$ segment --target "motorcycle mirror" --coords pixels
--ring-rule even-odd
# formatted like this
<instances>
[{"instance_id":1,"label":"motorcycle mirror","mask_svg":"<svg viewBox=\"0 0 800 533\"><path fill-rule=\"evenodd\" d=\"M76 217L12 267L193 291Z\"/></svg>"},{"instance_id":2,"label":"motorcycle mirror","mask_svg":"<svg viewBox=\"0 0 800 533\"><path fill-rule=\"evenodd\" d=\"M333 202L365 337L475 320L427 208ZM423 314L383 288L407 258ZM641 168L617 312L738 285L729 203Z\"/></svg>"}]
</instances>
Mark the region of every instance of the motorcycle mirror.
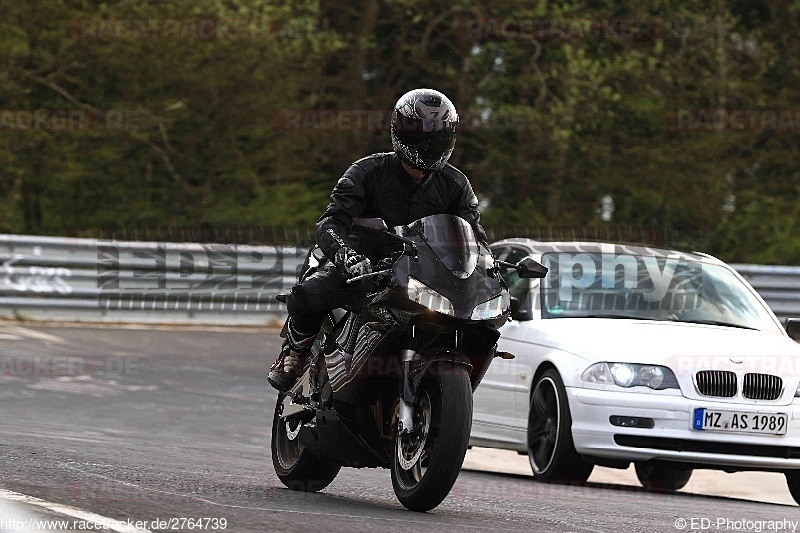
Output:
<instances>
[{"instance_id":1,"label":"motorcycle mirror","mask_svg":"<svg viewBox=\"0 0 800 533\"><path fill-rule=\"evenodd\" d=\"M785 328L790 338L791 338L797 342L800 342L800 318L788 318L785 323Z\"/></svg>"},{"instance_id":2,"label":"motorcycle mirror","mask_svg":"<svg viewBox=\"0 0 800 533\"><path fill-rule=\"evenodd\" d=\"M530 258L524 258L515 267L521 279L522 278L544 278L548 272L548 268L536 261Z\"/></svg>"}]
</instances>

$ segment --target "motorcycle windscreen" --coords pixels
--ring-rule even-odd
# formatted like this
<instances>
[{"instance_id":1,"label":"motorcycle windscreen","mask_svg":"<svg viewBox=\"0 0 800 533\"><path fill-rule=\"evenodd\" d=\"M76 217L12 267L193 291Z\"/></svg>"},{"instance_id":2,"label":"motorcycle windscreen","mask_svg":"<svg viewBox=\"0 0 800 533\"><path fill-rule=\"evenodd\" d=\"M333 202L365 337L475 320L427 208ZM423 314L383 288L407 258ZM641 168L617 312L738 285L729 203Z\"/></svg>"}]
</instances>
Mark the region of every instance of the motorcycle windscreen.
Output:
<instances>
[{"instance_id":1,"label":"motorcycle windscreen","mask_svg":"<svg viewBox=\"0 0 800 533\"><path fill-rule=\"evenodd\" d=\"M463 219L454 215L432 215L421 219L411 224L409 229L421 236L445 267L449 269L455 276L461 279L466 279L472 274L476 267L479 256L479 247L472 226Z\"/></svg>"}]
</instances>

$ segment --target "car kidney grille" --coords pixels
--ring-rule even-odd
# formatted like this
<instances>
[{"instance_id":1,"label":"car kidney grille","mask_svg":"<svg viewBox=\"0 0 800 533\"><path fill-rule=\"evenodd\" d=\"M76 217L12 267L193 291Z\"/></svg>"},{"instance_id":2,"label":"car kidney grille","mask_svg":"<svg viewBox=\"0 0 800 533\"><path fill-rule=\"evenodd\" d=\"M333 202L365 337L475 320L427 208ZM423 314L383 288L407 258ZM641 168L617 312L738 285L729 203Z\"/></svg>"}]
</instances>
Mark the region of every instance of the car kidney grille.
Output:
<instances>
[{"instance_id":1,"label":"car kidney grille","mask_svg":"<svg viewBox=\"0 0 800 533\"><path fill-rule=\"evenodd\" d=\"M723 397L734 397L737 392L737 378L735 373L730 371L721 371L711 370L709 371L699 371L696 375L697 388L699 393L704 396Z\"/></svg>"},{"instance_id":2,"label":"car kidney grille","mask_svg":"<svg viewBox=\"0 0 800 533\"><path fill-rule=\"evenodd\" d=\"M774 400L779 398L783 390L783 385L782 378L772 375L753 373L749 373L744 376L743 396L749 399L764 400Z\"/></svg>"}]
</instances>

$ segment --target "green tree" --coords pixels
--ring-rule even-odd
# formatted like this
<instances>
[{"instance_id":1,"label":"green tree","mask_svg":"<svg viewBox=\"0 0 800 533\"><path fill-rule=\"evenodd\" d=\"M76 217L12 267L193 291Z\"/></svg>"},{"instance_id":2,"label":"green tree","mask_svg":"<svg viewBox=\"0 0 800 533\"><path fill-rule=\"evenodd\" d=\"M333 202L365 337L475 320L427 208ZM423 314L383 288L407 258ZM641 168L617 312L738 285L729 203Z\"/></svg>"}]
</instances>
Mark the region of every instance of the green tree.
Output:
<instances>
[{"instance_id":1,"label":"green tree","mask_svg":"<svg viewBox=\"0 0 800 533\"><path fill-rule=\"evenodd\" d=\"M188 226L208 228L253 225L287 228L258 234L265 240L306 238L338 177L352 161L370 153L390 150L388 112L399 96L413 87L431 86L452 97L463 119L452 162L469 176L482 202L485 224L496 227L495 235L528 233L545 238L608 237L622 239L639 236L659 241L674 228L703 237L702 248L732 261L797 262L798 124L775 128L759 116L799 109L795 1L652 0L542 3L396 0L250 0L104 3L91 0L0 0L0 202L0 231L41 234L86 234L99 227ZM80 116L77 127L18 127L23 112L48 112L49 125ZM736 112L760 117L746 129L716 128L712 116ZM156 25L146 36L133 37L119 23ZM200 25L211 21L215 38L200 35Z\"/></svg>"}]
</instances>

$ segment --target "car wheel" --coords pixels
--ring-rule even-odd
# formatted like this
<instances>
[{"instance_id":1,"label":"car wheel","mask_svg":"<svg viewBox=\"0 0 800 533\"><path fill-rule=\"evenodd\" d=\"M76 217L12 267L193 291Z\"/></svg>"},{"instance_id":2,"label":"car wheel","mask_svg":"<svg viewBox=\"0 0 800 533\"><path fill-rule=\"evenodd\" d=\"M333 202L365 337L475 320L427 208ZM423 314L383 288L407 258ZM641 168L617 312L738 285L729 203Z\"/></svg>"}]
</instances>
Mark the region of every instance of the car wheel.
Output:
<instances>
[{"instance_id":1,"label":"car wheel","mask_svg":"<svg viewBox=\"0 0 800 533\"><path fill-rule=\"evenodd\" d=\"M659 463L644 463L638 462L634 464L637 477L644 488L650 491L665 492L674 492L686 486L693 472L693 469L679 469L667 464Z\"/></svg>"},{"instance_id":2,"label":"car wheel","mask_svg":"<svg viewBox=\"0 0 800 533\"><path fill-rule=\"evenodd\" d=\"M790 492L796 502L800 505L800 470L795 470L786 472L785 475Z\"/></svg>"},{"instance_id":3,"label":"car wheel","mask_svg":"<svg viewBox=\"0 0 800 533\"><path fill-rule=\"evenodd\" d=\"M572 421L565 388L562 380L556 370L548 369L536 381L531 395L528 419L528 433L527 437L528 455L534 478L538 481L552 483L584 484L592 472L594 465L584 460L575 450L571 430Z\"/></svg>"}]
</instances>

